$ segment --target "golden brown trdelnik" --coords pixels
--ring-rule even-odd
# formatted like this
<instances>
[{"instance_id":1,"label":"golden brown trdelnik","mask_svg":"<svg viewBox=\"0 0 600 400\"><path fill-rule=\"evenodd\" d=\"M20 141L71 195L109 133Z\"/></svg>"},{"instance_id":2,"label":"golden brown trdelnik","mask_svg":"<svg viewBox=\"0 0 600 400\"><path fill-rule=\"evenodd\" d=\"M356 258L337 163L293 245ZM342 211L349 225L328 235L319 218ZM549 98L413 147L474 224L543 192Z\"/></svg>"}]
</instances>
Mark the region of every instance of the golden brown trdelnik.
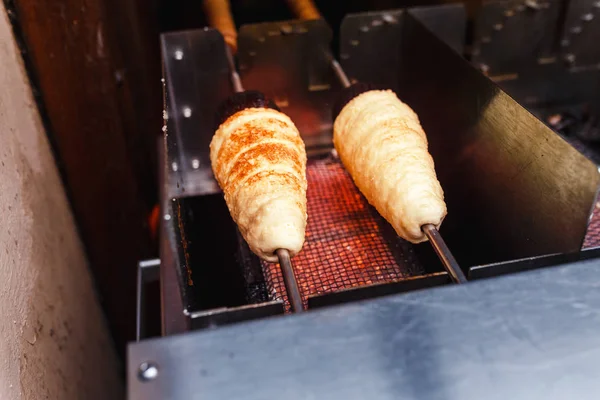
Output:
<instances>
[{"instance_id":1,"label":"golden brown trdelnik","mask_svg":"<svg viewBox=\"0 0 600 400\"><path fill-rule=\"evenodd\" d=\"M276 262L278 257L273 253L278 249L287 249L292 257L300 251L304 243L307 218L306 209L306 154L304 144L297 129L288 116L272 108L260 107L250 107L237 112L227 118L218 128L212 140L210 147L211 164L215 176L224 193L226 202L233 218L252 251L264 260Z\"/></svg>"}]
</instances>

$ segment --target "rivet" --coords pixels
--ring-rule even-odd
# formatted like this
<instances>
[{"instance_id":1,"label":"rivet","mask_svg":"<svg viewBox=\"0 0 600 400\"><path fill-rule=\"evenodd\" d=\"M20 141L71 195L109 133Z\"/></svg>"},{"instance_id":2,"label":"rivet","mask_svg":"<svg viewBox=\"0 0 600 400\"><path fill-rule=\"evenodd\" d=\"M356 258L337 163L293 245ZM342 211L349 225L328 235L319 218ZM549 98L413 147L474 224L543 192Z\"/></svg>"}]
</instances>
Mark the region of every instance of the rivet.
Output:
<instances>
[{"instance_id":1,"label":"rivet","mask_svg":"<svg viewBox=\"0 0 600 400\"><path fill-rule=\"evenodd\" d=\"M190 107L184 107L182 113L185 118L190 118L192 114L192 111Z\"/></svg>"},{"instance_id":2,"label":"rivet","mask_svg":"<svg viewBox=\"0 0 600 400\"><path fill-rule=\"evenodd\" d=\"M178 164L176 162L172 162L171 166L173 171L176 172L178 171Z\"/></svg>"},{"instance_id":3,"label":"rivet","mask_svg":"<svg viewBox=\"0 0 600 400\"><path fill-rule=\"evenodd\" d=\"M384 21L389 24L397 23L397 20L393 15L389 14L384 14L382 18L383 20Z\"/></svg>"},{"instance_id":4,"label":"rivet","mask_svg":"<svg viewBox=\"0 0 600 400\"><path fill-rule=\"evenodd\" d=\"M586 13L581 16L582 21L587 22L592 21L594 17L595 16L591 13Z\"/></svg>"},{"instance_id":5,"label":"rivet","mask_svg":"<svg viewBox=\"0 0 600 400\"><path fill-rule=\"evenodd\" d=\"M200 163L198 159L193 159L192 162L192 166L194 169L198 169L200 165Z\"/></svg>"},{"instance_id":6,"label":"rivet","mask_svg":"<svg viewBox=\"0 0 600 400\"><path fill-rule=\"evenodd\" d=\"M576 26L571 29L571 33L576 34L580 34L582 31L582 27L580 26Z\"/></svg>"},{"instance_id":7,"label":"rivet","mask_svg":"<svg viewBox=\"0 0 600 400\"><path fill-rule=\"evenodd\" d=\"M282 33L282 34L287 35L293 33L293 28L292 26L288 24L283 24L280 29Z\"/></svg>"},{"instance_id":8,"label":"rivet","mask_svg":"<svg viewBox=\"0 0 600 400\"><path fill-rule=\"evenodd\" d=\"M138 376L140 380L145 381L149 381L155 379L158 375L158 367L155 363L151 362L145 362L141 364L140 365L138 369Z\"/></svg>"},{"instance_id":9,"label":"rivet","mask_svg":"<svg viewBox=\"0 0 600 400\"><path fill-rule=\"evenodd\" d=\"M183 51L179 49L174 52L174 56L176 60L182 60L184 55Z\"/></svg>"},{"instance_id":10,"label":"rivet","mask_svg":"<svg viewBox=\"0 0 600 400\"><path fill-rule=\"evenodd\" d=\"M163 217L165 221L167 221L171 220L171 215L169 214L165 214Z\"/></svg>"}]
</instances>

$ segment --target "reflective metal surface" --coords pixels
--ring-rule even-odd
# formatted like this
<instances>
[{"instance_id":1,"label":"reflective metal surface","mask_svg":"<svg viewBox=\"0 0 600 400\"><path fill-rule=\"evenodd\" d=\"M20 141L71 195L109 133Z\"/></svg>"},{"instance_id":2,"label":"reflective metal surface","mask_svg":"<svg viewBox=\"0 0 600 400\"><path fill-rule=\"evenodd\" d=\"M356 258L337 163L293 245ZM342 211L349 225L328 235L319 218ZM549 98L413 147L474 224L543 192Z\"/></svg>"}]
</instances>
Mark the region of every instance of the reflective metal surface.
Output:
<instances>
[{"instance_id":1,"label":"reflective metal surface","mask_svg":"<svg viewBox=\"0 0 600 400\"><path fill-rule=\"evenodd\" d=\"M166 115L168 119L167 145L168 151L167 164L169 171L168 179L169 197L217 193L221 191L213 177L209 155L209 147L214 131L216 109L221 102L232 93L229 68L223 38L218 31L207 28L203 30L198 30L168 33L161 35L161 41L167 102Z\"/></svg>"},{"instance_id":2,"label":"reflective metal surface","mask_svg":"<svg viewBox=\"0 0 600 400\"><path fill-rule=\"evenodd\" d=\"M399 63L399 44L403 39L402 28L405 11L415 16L442 40L459 54L463 52L466 23L466 16L463 4L450 4L430 7L417 7L406 10L395 10L349 14L343 19L340 31L341 36L340 45L340 62L351 80L386 85L392 89L397 89L397 70Z\"/></svg>"},{"instance_id":3,"label":"reflective metal surface","mask_svg":"<svg viewBox=\"0 0 600 400\"><path fill-rule=\"evenodd\" d=\"M331 103L335 90L339 86L330 68L328 61L323 55L323 49L328 49L332 34L326 22L322 20L303 21L296 20L246 25L240 28L238 38L239 47L238 56L240 72L245 89L260 90L275 101L282 111L294 121L305 143L309 155L319 147L331 148Z\"/></svg>"},{"instance_id":4,"label":"reflective metal surface","mask_svg":"<svg viewBox=\"0 0 600 400\"><path fill-rule=\"evenodd\" d=\"M131 344L128 350L128 395L130 400L174 399L330 399L533 400L596 399L600 388L597 366L600 355L600 290L599 262L594 260L572 265L535 271L462 285L449 286L324 309L283 318L274 318L222 328ZM139 378L139 370L143 362L156 365L159 373L151 382Z\"/></svg>"},{"instance_id":5,"label":"reflective metal surface","mask_svg":"<svg viewBox=\"0 0 600 400\"><path fill-rule=\"evenodd\" d=\"M465 267L546 254L577 251L581 247L600 180L597 167L502 91L493 83L439 40L415 18L407 14L404 23L398 74L398 96L416 111L429 138L429 149L435 161L437 174L445 193L448 210L441 232L460 265Z\"/></svg>"}]
</instances>

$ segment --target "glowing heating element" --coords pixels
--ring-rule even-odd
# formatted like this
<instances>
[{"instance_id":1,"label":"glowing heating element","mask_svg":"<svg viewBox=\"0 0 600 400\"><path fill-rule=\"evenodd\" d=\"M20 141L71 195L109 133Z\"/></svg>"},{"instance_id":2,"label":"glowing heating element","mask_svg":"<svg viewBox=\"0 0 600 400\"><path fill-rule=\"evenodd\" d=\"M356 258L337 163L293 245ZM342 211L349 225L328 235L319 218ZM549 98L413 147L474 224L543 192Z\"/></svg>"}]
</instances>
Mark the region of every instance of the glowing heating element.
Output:
<instances>
[{"instance_id":1,"label":"glowing heating element","mask_svg":"<svg viewBox=\"0 0 600 400\"><path fill-rule=\"evenodd\" d=\"M413 251L412 245L396 236L393 230L362 196L339 161L321 160L308 162L307 171L308 188L307 195L308 221L304 248L293 260L295 272L305 305L308 297L349 288L377 283L398 281L411 276L422 275L424 271ZM269 295L273 299L283 299L289 308L279 265L263 262L262 266Z\"/></svg>"}]
</instances>

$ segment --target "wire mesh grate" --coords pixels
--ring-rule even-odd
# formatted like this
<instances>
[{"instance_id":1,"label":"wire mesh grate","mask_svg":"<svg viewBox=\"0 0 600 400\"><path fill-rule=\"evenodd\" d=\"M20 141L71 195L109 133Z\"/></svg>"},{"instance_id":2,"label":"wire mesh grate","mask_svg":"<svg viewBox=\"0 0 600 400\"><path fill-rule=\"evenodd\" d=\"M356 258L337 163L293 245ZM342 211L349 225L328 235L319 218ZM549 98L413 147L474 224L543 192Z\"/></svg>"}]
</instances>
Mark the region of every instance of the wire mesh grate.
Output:
<instances>
[{"instance_id":1,"label":"wire mesh grate","mask_svg":"<svg viewBox=\"0 0 600 400\"><path fill-rule=\"evenodd\" d=\"M306 239L302 252L293 258L295 272L305 305L308 297L349 288L377 283L397 281L410 276L420 275L424 272L410 244L396 236L392 229L368 203L355 186L351 178L338 160L330 160L309 161L306 172L308 181L307 202L308 221L306 232ZM289 309L283 278L278 264L261 262L269 295L272 300L283 300Z\"/></svg>"},{"instance_id":2,"label":"wire mesh grate","mask_svg":"<svg viewBox=\"0 0 600 400\"><path fill-rule=\"evenodd\" d=\"M595 205L594 209L591 221L590 221L584 242L583 248L592 248L600 246L600 201Z\"/></svg>"}]
</instances>

